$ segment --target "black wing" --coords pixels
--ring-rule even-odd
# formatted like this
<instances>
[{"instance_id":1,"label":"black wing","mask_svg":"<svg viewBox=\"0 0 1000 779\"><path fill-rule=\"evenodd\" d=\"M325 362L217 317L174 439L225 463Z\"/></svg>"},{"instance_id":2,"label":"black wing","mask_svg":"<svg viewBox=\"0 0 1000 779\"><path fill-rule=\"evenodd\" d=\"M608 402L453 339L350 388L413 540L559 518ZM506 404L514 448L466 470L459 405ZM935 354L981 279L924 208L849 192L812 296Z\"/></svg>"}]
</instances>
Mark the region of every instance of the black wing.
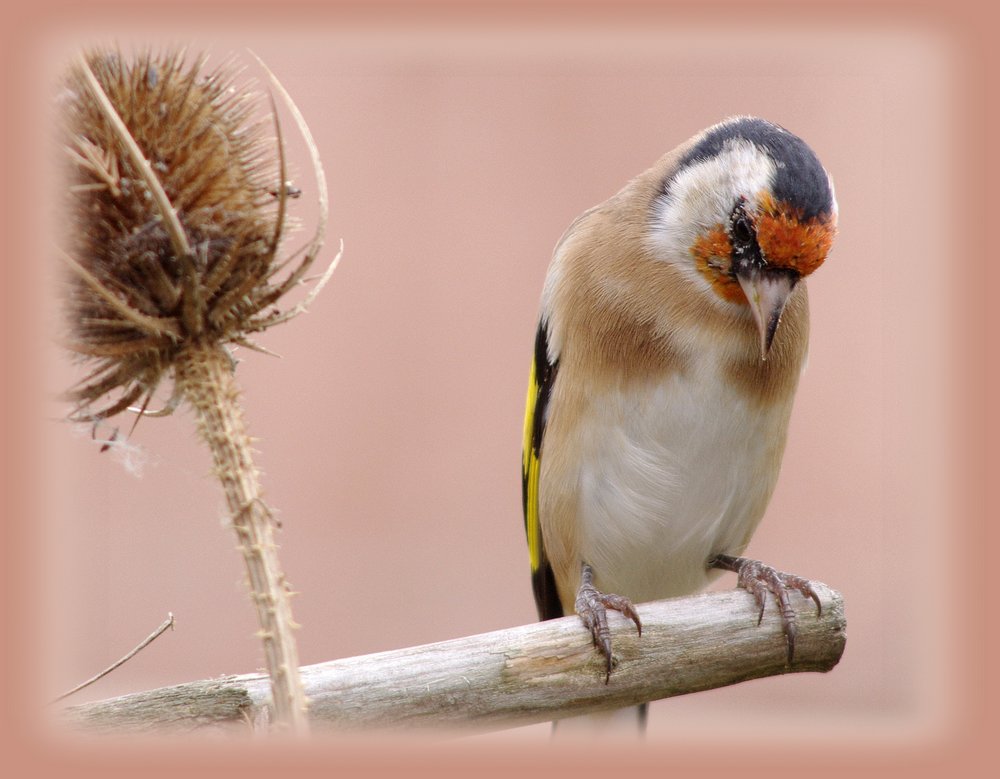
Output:
<instances>
[{"instance_id":1,"label":"black wing","mask_svg":"<svg viewBox=\"0 0 1000 779\"><path fill-rule=\"evenodd\" d=\"M537 332L526 405L522 459L522 490L525 526L529 550L533 590L540 619L545 620L564 616L551 567L546 556L539 519L539 492L540 458L548 405L559 361L549 362L547 324L543 317Z\"/></svg>"}]
</instances>

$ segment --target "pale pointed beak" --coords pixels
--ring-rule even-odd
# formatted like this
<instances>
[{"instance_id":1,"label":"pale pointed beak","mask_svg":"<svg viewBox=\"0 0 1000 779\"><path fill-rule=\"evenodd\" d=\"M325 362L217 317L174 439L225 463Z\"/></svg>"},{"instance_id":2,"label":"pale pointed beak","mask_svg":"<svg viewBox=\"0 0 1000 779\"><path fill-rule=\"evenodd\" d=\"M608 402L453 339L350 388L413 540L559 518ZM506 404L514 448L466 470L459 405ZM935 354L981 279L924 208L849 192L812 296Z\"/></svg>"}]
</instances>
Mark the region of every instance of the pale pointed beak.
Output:
<instances>
[{"instance_id":1,"label":"pale pointed beak","mask_svg":"<svg viewBox=\"0 0 1000 779\"><path fill-rule=\"evenodd\" d=\"M760 335L761 357L762 361L766 359L778 327L783 309L799 277L793 273L783 272L776 272L755 268L746 274L738 273L737 278L747 299Z\"/></svg>"}]
</instances>

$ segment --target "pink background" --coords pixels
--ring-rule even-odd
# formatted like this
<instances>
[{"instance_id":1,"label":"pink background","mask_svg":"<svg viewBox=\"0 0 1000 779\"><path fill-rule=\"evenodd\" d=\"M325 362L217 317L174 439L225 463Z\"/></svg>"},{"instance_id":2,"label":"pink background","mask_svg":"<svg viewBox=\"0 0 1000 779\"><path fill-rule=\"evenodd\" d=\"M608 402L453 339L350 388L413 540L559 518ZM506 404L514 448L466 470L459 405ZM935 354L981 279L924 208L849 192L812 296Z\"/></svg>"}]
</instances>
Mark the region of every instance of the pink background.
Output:
<instances>
[{"instance_id":1,"label":"pink background","mask_svg":"<svg viewBox=\"0 0 1000 779\"><path fill-rule=\"evenodd\" d=\"M310 313L260 339L281 360L243 351L238 371L269 503L280 511L282 561L295 590L301 660L310 663L492 630L534 620L520 508L519 455L524 394L540 289L553 245L569 222L693 133L735 112L757 114L786 126L810 142L835 179L842 226L833 254L809 282L813 323L809 366L799 389L781 480L750 554L839 589L847 603L848 643L842 663L831 674L779 677L653 704L649 739L677 746L754 743L777 749L810 743L913 744L948 727L957 708L957 631L949 604L956 599L957 397L966 389L958 298L968 281L954 252L958 89L957 53L947 38L920 28L733 25L722 29L654 16L642 22L475 24L357 22L336 17L235 31L211 20L194 36L190 24L159 28L64 25L45 37L34 61L44 75L57 73L75 46L114 39L127 52L148 42L190 41L218 61L247 47L264 59L296 100L318 142L331 190L330 237L319 263L330 261L343 237L344 261ZM187 412L142 422L132 438L142 475L130 475L117 452L101 454L89 431L51 420L66 409L48 402L31 444L39 509L31 587L38 597L38 695L49 699L119 657L173 611L178 627L76 701L257 668L262 661L234 535L224 525L223 501ZM293 206L305 225L287 245L301 246L315 220L314 187L305 151L286 113L284 125L302 199ZM58 392L72 376L61 353L48 349L39 395ZM520 732L545 744L547 725Z\"/></svg>"}]
</instances>

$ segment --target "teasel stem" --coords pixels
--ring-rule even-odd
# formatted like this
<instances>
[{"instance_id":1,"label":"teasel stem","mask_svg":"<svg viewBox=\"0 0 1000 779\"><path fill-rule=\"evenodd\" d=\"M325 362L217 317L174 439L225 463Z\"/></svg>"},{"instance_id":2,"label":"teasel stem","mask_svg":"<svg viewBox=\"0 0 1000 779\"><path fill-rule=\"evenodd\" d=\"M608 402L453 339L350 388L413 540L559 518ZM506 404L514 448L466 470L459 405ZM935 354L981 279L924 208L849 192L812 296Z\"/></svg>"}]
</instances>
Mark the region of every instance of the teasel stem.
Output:
<instances>
[{"instance_id":1,"label":"teasel stem","mask_svg":"<svg viewBox=\"0 0 1000 779\"><path fill-rule=\"evenodd\" d=\"M252 114L257 94L236 87L227 68L203 75L204 56L187 67L184 51L138 57L131 64L117 52L96 51L77 57L64 89L65 149L69 163L70 251L59 251L69 272L66 300L70 333L65 345L88 367L88 374L65 395L75 406L70 418L95 423L129 410L143 417L167 415L185 399L195 410L199 434L209 447L244 559L272 689L274 726L300 735L308 731L307 700L300 682L289 587L279 563L272 516L262 496L228 349L236 345L269 353L249 337L304 313L334 272L340 252L316 279L306 277L323 244L328 208L326 181L315 142L293 100L264 63L258 60L288 108L308 148L315 172L319 217L314 236L302 252L279 258L289 194L282 131L273 99L269 100L275 135L274 151L270 151ZM175 386L162 413L148 410L158 388L172 376ZM312 282L310 291L298 303L286 303L286 295Z\"/></svg>"},{"instance_id":2,"label":"teasel stem","mask_svg":"<svg viewBox=\"0 0 1000 779\"><path fill-rule=\"evenodd\" d=\"M252 457L251 440L247 432L240 401L240 392L232 368L231 356L218 344L192 342L181 350L174 365L176 386L195 411L198 433L212 453L215 474L223 487L232 523L247 570L252 600L256 609L267 669L271 680L275 723L301 735L308 731L307 702L299 675L299 660L293 631L298 627L293 619L290 601L291 592L281 568L274 536L274 520L262 497L259 474Z\"/></svg>"}]
</instances>

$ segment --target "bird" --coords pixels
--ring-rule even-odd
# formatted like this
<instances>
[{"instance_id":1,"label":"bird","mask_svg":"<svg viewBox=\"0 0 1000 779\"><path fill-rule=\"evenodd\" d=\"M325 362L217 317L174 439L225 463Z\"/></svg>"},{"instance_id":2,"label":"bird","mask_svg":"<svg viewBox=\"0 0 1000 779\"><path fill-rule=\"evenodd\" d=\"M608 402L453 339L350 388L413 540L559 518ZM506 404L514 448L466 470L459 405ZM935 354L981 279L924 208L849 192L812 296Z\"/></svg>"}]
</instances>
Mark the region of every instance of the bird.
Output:
<instances>
[{"instance_id":1,"label":"bird","mask_svg":"<svg viewBox=\"0 0 1000 779\"><path fill-rule=\"evenodd\" d=\"M779 475L794 397L807 354L809 317L806 279L826 261L837 230L838 208L831 178L812 149L797 135L762 118L740 115L707 128L663 156L606 201L577 216L556 244L543 286L528 389L522 447L522 494L533 591L540 620L578 614L602 659L606 684L612 674L613 654L607 611L619 611L643 631L635 603L697 593L725 570L737 573L737 585L752 593L762 616L769 595L779 604L789 663L793 657L797 624L790 597L795 591L821 605L811 582L742 555L765 512ZM645 704L637 711L642 728L646 718Z\"/></svg>"}]
</instances>

